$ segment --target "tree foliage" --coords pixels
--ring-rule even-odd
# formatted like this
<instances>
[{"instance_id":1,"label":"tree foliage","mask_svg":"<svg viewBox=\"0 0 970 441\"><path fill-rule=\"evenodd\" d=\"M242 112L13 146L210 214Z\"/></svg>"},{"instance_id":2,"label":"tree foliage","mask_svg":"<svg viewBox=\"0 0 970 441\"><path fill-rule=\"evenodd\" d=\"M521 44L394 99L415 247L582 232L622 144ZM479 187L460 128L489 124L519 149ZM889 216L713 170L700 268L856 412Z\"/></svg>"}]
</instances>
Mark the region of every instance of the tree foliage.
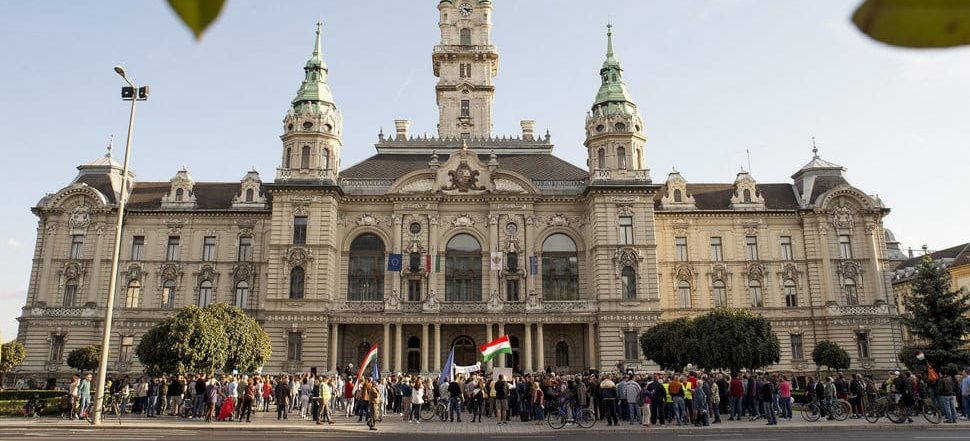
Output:
<instances>
[{"instance_id":1,"label":"tree foliage","mask_svg":"<svg viewBox=\"0 0 970 441\"><path fill-rule=\"evenodd\" d=\"M216 19L220 14L226 0L168 0L169 5L182 21L192 32L197 40L201 38L202 34Z\"/></svg>"},{"instance_id":2,"label":"tree foliage","mask_svg":"<svg viewBox=\"0 0 970 441\"><path fill-rule=\"evenodd\" d=\"M237 307L219 304L213 304L202 308L190 306L152 328L144 334L135 353L150 375L165 374L183 374L197 372L209 373L237 369L243 372L252 372L264 364L272 354L268 336L256 322Z\"/></svg>"},{"instance_id":3,"label":"tree foliage","mask_svg":"<svg viewBox=\"0 0 970 441\"><path fill-rule=\"evenodd\" d=\"M714 369L726 369L736 372L743 368L758 369L770 366L780 360L780 344L768 321L762 317L740 309L721 308L693 319L683 318L658 324L642 335L640 343L645 357L659 364L663 369L680 370L688 364L693 364L701 368Z\"/></svg>"},{"instance_id":4,"label":"tree foliage","mask_svg":"<svg viewBox=\"0 0 970 441\"><path fill-rule=\"evenodd\" d=\"M873 39L890 45L914 48L944 48L970 44L970 0L867 0L860 4L851 19L858 29Z\"/></svg>"},{"instance_id":5,"label":"tree foliage","mask_svg":"<svg viewBox=\"0 0 970 441\"><path fill-rule=\"evenodd\" d=\"M86 371L93 371L97 369L99 365L101 349L99 345L90 345L72 350L68 355L66 361L68 366L81 372L82 374Z\"/></svg>"},{"instance_id":6,"label":"tree foliage","mask_svg":"<svg viewBox=\"0 0 970 441\"><path fill-rule=\"evenodd\" d=\"M911 294L903 300L907 311L902 318L903 323L908 329L911 335L922 342L917 346L905 348L900 354L900 361L912 367L909 363L915 360L915 352L923 351L927 361L937 368L958 367L970 364L970 351L965 350L968 341L964 338L970 330L970 324L966 317L970 309L970 297L951 290L950 277L946 269L934 262L930 256L926 255L917 266L915 275L911 280Z\"/></svg>"},{"instance_id":7,"label":"tree foliage","mask_svg":"<svg viewBox=\"0 0 970 441\"><path fill-rule=\"evenodd\" d=\"M850 356L841 346L834 342L826 340L818 342L812 352L812 358L817 367L825 366L831 370L844 370L849 368L851 363Z\"/></svg>"},{"instance_id":8,"label":"tree foliage","mask_svg":"<svg viewBox=\"0 0 970 441\"><path fill-rule=\"evenodd\" d=\"M24 344L17 340L13 340L3 344L0 348L0 372L5 373L22 363L26 356L26 350Z\"/></svg>"}]
</instances>

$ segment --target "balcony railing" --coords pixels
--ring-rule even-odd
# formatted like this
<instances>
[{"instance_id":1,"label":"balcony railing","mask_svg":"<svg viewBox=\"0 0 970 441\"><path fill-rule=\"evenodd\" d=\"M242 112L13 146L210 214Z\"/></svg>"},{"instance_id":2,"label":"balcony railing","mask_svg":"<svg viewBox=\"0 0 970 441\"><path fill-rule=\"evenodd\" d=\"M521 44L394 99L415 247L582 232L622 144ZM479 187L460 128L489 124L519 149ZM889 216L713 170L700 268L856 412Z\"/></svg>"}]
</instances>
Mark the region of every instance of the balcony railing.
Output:
<instances>
[{"instance_id":1,"label":"balcony railing","mask_svg":"<svg viewBox=\"0 0 970 441\"><path fill-rule=\"evenodd\" d=\"M384 301L345 301L345 302L338 304L336 309L340 311L359 312L382 312L384 309Z\"/></svg>"},{"instance_id":2,"label":"balcony railing","mask_svg":"<svg viewBox=\"0 0 970 441\"><path fill-rule=\"evenodd\" d=\"M543 311L556 312L565 312L574 311L585 312L594 310L593 303L589 300L564 300L562 301L542 301L542 307Z\"/></svg>"}]
</instances>

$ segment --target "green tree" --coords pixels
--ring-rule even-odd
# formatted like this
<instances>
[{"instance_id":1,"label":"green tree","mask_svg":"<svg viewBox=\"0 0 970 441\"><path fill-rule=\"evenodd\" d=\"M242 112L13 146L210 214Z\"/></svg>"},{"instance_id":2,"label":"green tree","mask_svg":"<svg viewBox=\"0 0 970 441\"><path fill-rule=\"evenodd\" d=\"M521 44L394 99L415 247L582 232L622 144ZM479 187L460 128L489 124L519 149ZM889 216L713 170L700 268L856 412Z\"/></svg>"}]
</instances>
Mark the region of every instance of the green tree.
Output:
<instances>
[{"instance_id":1,"label":"green tree","mask_svg":"<svg viewBox=\"0 0 970 441\"><path fill-rule=\"evenodd\" d=\"M224 325L212 314L196 306L188 306L147 331L143 336L136 349L136 354L149 375L169 374L180 374L196 372L212 373L225 367L229 345L229 338Z\"/></svg>"},{"instance_id":2,"label":"green tree","mask_svg":"<svg viewBox=\"0 0 970 441\"><path fill-rule=\"evenodd\" d=\"M647 330L640 338L640 343L644 356L658 364L663 369L668 369L678 371L682 369L690 362L690 348L693 344L694 335L691 320L687 318L680 318L670 321L662 322Z\"/></svg>"},{"instance_id":3,"label":"green tree","mask_svg":"<svg viewBox=\"0 0 970 441\"><path fill-rule=\"evenodd\" d=\"M851 19L858 29L873 39L890 45L914 48L944 48L970 44L970 0L866 0L857 8Z\"/></svg>"},{"instance_id":4,"label":"green tree","mask_svg":"<svg viewBox=\"0 0 970 441\"><path fill-rule=\"evenodd\" d=\"M970 364L970 351L966 350L967 341L965 337L970 330L970 325L966 317L970 309L970 297L951 290L950 277L946 269L936 263L927 253L917 266L915 275L911 280L911 294L904 299L906 313L902 317L902 322L908 329L911 335L922 342L918 345L906 348L900 353L900 361L912 367L909 362L915 361L915 352L923 351L927 361L936 368L956 368ZM912 358L907 360L904 356Z\"/></svg>"},{"instance_id":5,"label":"green tree","mask_svg":"<svg viewBox=\"0 0 970 441\"><path fill-rule=\"evenodd\" d=\"M86 371L93 371L97 369L99 365L100 355L100 346L96 345L87 346L75 349L70 352L67 357L67 365L72 368L78 370L82 375Z\"/></svg>"},{"instance_id":6,"label":"green tree","mask_svg":"<svg viewBox=\"0 0 970 441\"><path fill-rule=\"evenodd\" d=\"M16 339L1 345L0 347L0 389L4 383L6 373L24 361L26 354L26 350L24 345Z\"/></svg>"},{"instance_id":7,"label":"green tree","mask_svg":"<svg viewBox=\"0 0 970 441\"><path fill-rule=\"evenodd\" d=\"M849 368L851 363L849 355L841 346L834 342L826 340L818 342L812 352L812 358L815 364L821 369L821 366L825 366L831 370L844 370Z\"/></svg>"},{"instance_id":8,"label":"green tree","mask_svg":"<svg viewBox=\"0 0 970 441\"><path fill-rule=\"evenodd\" d=\"M692 322L694 336L691 360L700 367L708 369L726 369L735 375L741 368L762 369L780 361L780 342L772 330L770 322L765 318L742 309L719 308L711 312L697 317Z\"/></svg>"},{"instance_id":9,"label":"green tree","mask_svg":"<svg viewBox=\"0 0 970 441\"><path fill-rule=\"evenodd\" d=\"M241 372L254 372L265 364L272 354L272 350L269 337L259 324L238 307L225 304L211 304L202 309L223 324L228 338L228 349L225 365L221 368L225 372L229 372L235 369Z\"/></svg>"}]
</instances>

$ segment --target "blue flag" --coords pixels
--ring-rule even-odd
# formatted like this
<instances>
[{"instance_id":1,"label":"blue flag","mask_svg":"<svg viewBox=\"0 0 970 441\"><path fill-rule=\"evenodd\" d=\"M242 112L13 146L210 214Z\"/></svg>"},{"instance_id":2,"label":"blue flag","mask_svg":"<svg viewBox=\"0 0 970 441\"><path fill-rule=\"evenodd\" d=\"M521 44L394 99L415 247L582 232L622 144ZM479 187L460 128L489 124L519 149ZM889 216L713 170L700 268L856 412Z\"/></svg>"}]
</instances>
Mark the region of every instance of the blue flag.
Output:
<instances>
[{"instance_id":1,"label":"blue flag","mask_svg":"<svg viewBox=\"0 0 970 441\"><path fill-rule=\"evenodd\" d=\"M538 256L530 256L529 259L529 271L530 275L534 275L538 274Z\"/></svg>"},{"instance_id":2,"label":"blue flag","mask_svg":"<svg viewBox=\"0 0 970 441\"><path fill-rule=\"evenodd\" d=\"M452 379L454 367L454 347L452 347L445 363L444 367L442 368L441 375L439 379L439 384L450 382Z\"/></svg>"},{"instance_id":3,"label":"blue flag","mask_svg":"<svg viewBox=\"0 0 970 441\"><path fill-rule=\"evenodd\" d=\"M373 381L379 381L380 379L379 369L378 364L378 360L375 359L374 362L371 377Z\"/></svg>"},{"instance_id":4,"label":"blue flag","mask_svg":"<svg viewBox=\"0 0 970 441\"><path fill-rule=\"evenodd\" d=\"M398 272L402 271L402 254L389 253L388 258L387 271Z\"/></svg>"}]
</instances>

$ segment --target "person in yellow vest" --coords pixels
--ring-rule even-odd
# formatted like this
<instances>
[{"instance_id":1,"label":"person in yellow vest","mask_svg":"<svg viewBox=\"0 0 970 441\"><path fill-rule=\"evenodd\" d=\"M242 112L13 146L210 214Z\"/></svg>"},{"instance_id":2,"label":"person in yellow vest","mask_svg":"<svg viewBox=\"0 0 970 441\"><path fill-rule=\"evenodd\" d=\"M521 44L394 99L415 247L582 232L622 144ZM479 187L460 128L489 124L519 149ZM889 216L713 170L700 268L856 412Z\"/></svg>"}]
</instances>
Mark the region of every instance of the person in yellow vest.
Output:
<instances>
[{"instance_id":1,"label":"person in yellow vest","mask_svg":"<svg viewBox=\"0 0 970 441\"><path fill-rule=\"evenodd\" d=\"M685 412L685 417L688 423L693 423L695 415L693 408L693 398L692 383L682 376L681 378L682 389L684 394Z\"/></svg>"}]
</instances>

